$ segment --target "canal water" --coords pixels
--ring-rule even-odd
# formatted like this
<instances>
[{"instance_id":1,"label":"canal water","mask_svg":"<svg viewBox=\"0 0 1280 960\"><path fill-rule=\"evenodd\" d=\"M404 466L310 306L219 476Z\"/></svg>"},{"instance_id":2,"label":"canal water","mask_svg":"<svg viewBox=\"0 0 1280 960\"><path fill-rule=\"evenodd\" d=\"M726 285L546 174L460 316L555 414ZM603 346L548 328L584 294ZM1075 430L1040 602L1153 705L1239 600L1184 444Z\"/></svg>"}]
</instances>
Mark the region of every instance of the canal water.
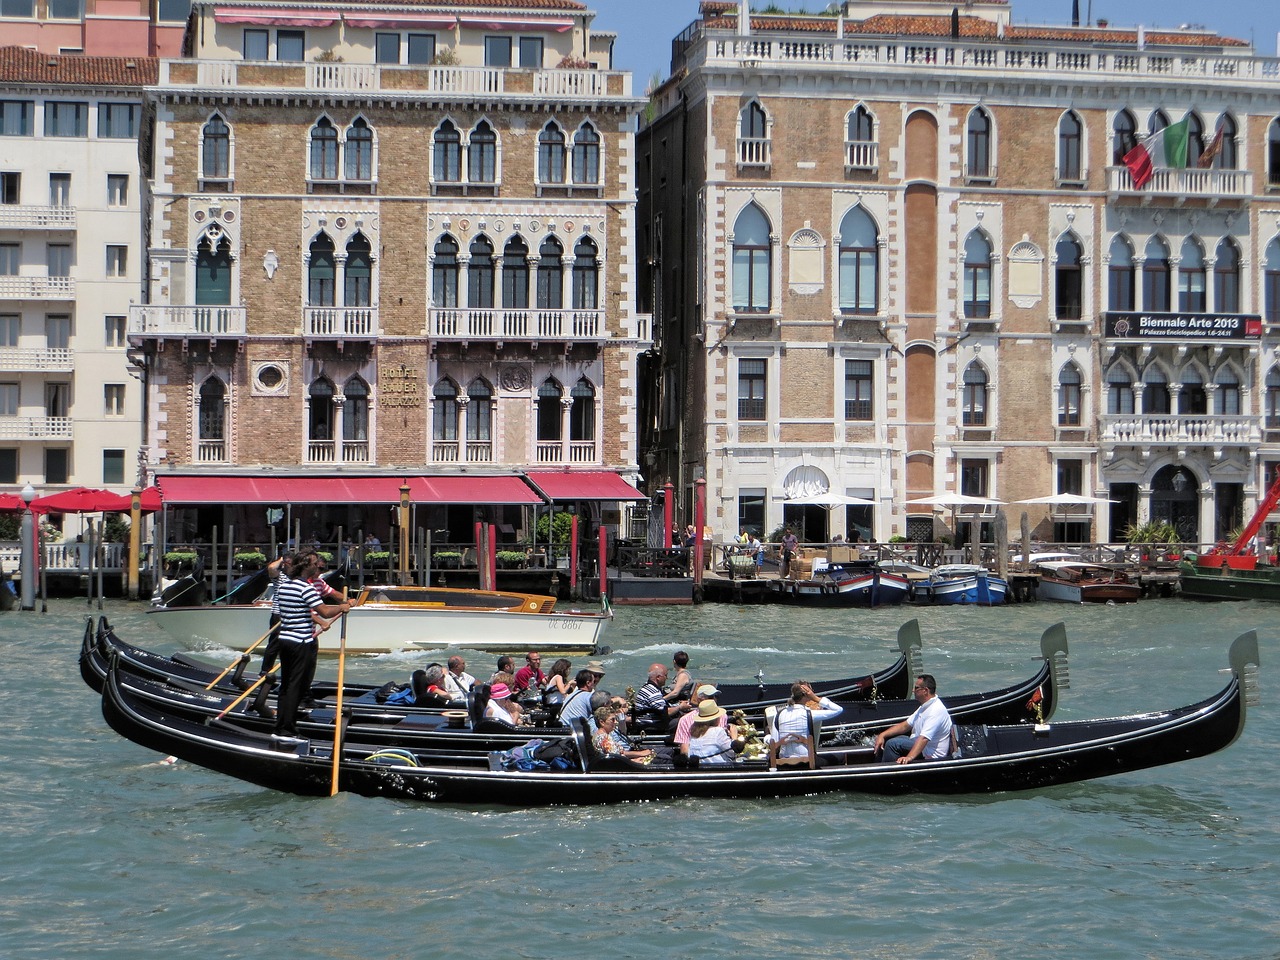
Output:
<instances>
[{"instance_id":1,"label":"canal water","mask_svg":"<svg viewBox=\"0 0 1280 960\"><path fill-rule=\"evenodd\" d=\"M1280 954L1275 873L1280 856L1278 717L1274 678L1280 669L1279 608L1255 603L1204 605L1173 599L1091 608L1039 603L1001 609L915 608L845 612L772 606L619 609L609 630L606 687L616 692L643 683L648 664L685 649L697 677L717 680L822 678L881 668L894 659L894 634L905 618L920 617L926 670L937 676L941 695L1001 687L1031 674L1041 631L1060 619L1068 626L1071 684L1056 719L1112 715L1186 704L1221 689L1230 639L1250 628L1261 634L1263 701L1235 746L1209 758L1089 783L982 798L824 796L780 801L692 801L575 809L431 806L349 796L312 800L274 793L160 757L117 737L102 720L97 699L79 678L75 656L88 608L83 600L57 600L42 613L0 613L3 745L0 749L0 955L9 958L170 958L191 957L422 958L848 958L1273 958ZM115 601L105 611L125 639L160 650L174 650L137 606ZM365 658L348 664L348 678L361 681L403 680L433 654ZM493 657L470 655L471 673L491 672ZM203 655L224 665L232 655L215 649Z\"/></svg>"}]
</instances>

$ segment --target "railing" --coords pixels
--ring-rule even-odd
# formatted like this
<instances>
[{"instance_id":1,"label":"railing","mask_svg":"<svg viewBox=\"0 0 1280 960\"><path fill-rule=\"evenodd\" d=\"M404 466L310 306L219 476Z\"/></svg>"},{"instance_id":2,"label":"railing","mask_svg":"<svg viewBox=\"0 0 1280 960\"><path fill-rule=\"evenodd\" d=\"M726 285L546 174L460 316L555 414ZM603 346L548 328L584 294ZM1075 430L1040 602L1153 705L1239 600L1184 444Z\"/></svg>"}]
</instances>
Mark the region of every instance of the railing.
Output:
<instances>
[{"instance_id":1,"label":"railing","mask_svg":"<svg viewBox=\"0 0 1280 960\"><path fill-rule=\"evenodd\" d=\"M428 313L428 335L435 339L485 340L525 339L586 341L603 339L605 335L604 314L603 310L431 308Z\"/></svg>"},{"instance_id":2,"label":"railing","mask_svg":"<svg viewBox=\"0 0 1280 960\"><path fill-rule=\"evenodd\" d=\"M1102 417L1102 442L1123 444L1180 443L1219 444L1249 444L1261 442L1261 433L1258 418L1227 415L1119 415L1109 414Z\"/></svg>"},{"instance_id":3,"label":"railing","mask_svg":"<svg viewBox=\"0 0 1280 960\"><path fill-rule=\"evenodd\" d=\"M846 168L852 170L875 170L878 166L878 142L872 141L846 141Z\"/></svg>"},{"instance_id":4,"label":"railing","mask_svg":"<svg viewBox=\"0 0 1280 960\"><path fill-rule=\"evenodd\" d=\"M572 464L596 463L596 445L594 441L570 441L569 448L569 459Z\"/></svg>"},{"instance_id":5,"label":"railing","mask_svg":"<svg viewBox=\"0 0 1280 960\"><path fill-rule=\"evenodd\" d=\"M379 310L373 307L304 307L303 323L304 335L308 337L322 337L343 338L376 337L379 333Z\"/></svg>"},{"instance_id":6,"label":"railing","mask_svg":"<svg viewBox=\"0 0 1280 960\"><path fill-rule=\"evenodd\" d=\"M744 138L740 137L737 141L737 163L739 167L769 167L771 163L771 140L767 138Z\"/></svg>"},{"instance_id":7,"label":"railing","mask_svg":"<svg viewBox=\"0 0 1280 960\"><path fill-rule=\"evenodd\" d=\"M370 462L370 453L369 442L365 440L334 441L328 440L307 440L307 463L323 463L330 464L340 462L345 464L366 463Z\"/></svg>"},{"instance_id":8,"label":"railing","mask_svg":"<svg viewBox=\"0 0 1280 960\"><path fill-rule=\"evenodd\" d=\"M0 300L74 300L76 295L76 279L69 277L51 277L0 276Z\"/></svg>"},{"instance_id":9,"label":"railing","mask_svg":"<svg viewBox=\"0 0 1280 960\"><path fill-rule=\"evenodd\" d=\"M492 462L493 458L492 442L480 441L468 441L466 444L466 461L469 463L485 463Z\"/></svg>"},{"instance_id":10,"label":"railing","mask_svg":"<svg viewBox=\"0 0 1280 960\"><path fill-rule=\"evenodd\" d=\"M69 348L10 348L0 348L0 369L15 372L44 372L48 371L65 372L74 370L74 351Z\"/></svg>"},{"instance_id":11,"label":"railing","mask_svg":"<svg viewBox=\"0 0 1280 960\"><path fill-rule=\"evenodd\" d=\"M343 440L341 444L341 457L343 463L368 463L370 459L369 441L365 440Z\"/></svg>"},{"instance_id":12,"label":"railing","mask_svg":"<svg viewBox=\"0 0 1280 960\"><path fill-rule=\"evenodd\" d=\"M307 445L307 463L332 463L336 462L334 441L326 441L308 440Z\"/></svg>"},{"instance_id":13,"label":"railing","mask_svg":"<svg viewBox=\"0 0 1280 960\"><path fill-rule=\"evenodd\" d=\"M37 417L3 416L0 420L0 439L11 440L54 440L71 439L73 434L72 418L44 416Z\"/></svg>"},{"instance_id":14,"label":"railing","mask_svg":"<svg viewBox=\"0 0 1280 960\"><path fill-rule=\"evenodd\" d=\"M453 463L459 461L460 447L458 441L432 441L432 461L439 463Z\"/></svg>"},{"instance_id":15,"label":"railing","mask_svg":"<svg viewBox=\"0 0 1280 960\"><path fill-rule=\"evenodd\" d=\"M563 443L560 441L550 441L536 443L536 462L541 463L558 463L563 462Z\"/></svg>"},{"instance_id":16,"label":"railing","mask_svg":"<svg viewBox=\"0 0 1280 960\"><path fill-rule=\"evenodd\" d=\"M1108 192L1112 194L1132 194L1144 196L1165 195L1172 197L1207 197L1217 199L1229 197L1246 198L1252 196L1254 189L1253 171L1242 170L1189 168L1183 169L1155 169L1150 181L1140 188L1135 185L1130 169L1123 166L1106 167Z\"/></svg>"},{"instance_id":17,"label":"railing","mask_svg":"<svg viewBox=\"0 0 1280 960\"><path fill-rule=\"evenodd\" d=\"M541 97L575 97L598 98L608 95L608 83L609 73L595 70L539 70L534 73L534 95Z\"/></svg>"},{"instance_id":18,"label":"railing","mask_svg":"<svg viewBox=\"0 0 1280 960\"><path fill-rule=\"evenodd\" d=\"M639 313L633 315L634 321L634 338L642 343L652 343L652 314L648 313Z\"/></svg>"},{"instance_id":19,"label":"railing","mask_svg":"<svg viewBox=\"0 0 1280 960\"><path fill-rule=\"evenodd\" d=\"M227 461L227 448L225 440L198 440L196 444L196 461L202 463L219 463Z\"/></svg>"},{"instance_id":20,"label":"railing","mask_svg":"<svg viewBox=\"0 0 1280 960\"><path fill-rule=\"evenodd\" d=\"M77 208L73 206L53 205L38 205L4 204L0 206L0 228L9 229L38 229L75 230L77 222Z\"/></svg>"},{"instance_id":21,"label":"railing","mask_svg":"<svg viewBox=\"0 0 1280 960\"><path fill-rule=\"evenodd\" d=\"M129 308L129 335L140 335L243 336L246 332L246 308L237 306L199 306L135 305Z\"/></svg>"}]
</instances>

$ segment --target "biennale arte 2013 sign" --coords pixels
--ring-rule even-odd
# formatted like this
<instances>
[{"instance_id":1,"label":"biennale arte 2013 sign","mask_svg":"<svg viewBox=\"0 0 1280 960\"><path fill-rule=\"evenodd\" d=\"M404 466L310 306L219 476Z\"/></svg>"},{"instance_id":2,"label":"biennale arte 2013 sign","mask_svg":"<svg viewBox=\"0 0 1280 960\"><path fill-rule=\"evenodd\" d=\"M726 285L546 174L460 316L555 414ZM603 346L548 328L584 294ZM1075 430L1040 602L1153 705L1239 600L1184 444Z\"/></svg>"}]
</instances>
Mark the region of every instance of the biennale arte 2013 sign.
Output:
<instances>
[{"instance_id":1,"label":"biennale arte 2013 sign","mask_svg":"<svg viewBox=\"0 0 1280 960\"><path fill-rule=\"evenodd\" d=\"M1263 328L1260 315L1231 314L1134 312L1108 312L1104 314L1106 338L1153 340L1163 339L1224 340L1260 340Z\"/></svg>"}]
</instances>

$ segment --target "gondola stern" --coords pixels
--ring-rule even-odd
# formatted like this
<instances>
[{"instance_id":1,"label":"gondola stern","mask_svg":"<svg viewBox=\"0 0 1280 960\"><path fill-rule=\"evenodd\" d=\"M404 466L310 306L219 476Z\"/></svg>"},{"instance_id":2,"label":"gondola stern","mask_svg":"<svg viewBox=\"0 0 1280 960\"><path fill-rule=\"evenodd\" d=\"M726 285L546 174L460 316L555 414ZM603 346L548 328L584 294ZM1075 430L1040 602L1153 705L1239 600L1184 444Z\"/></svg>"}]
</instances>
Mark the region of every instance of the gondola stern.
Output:
<instances>
[{"instance_id":1,"label":"gondola stern","mask_svg":"<svg viewBox=\"0 0 1280 960\"><path fill-rule=\"evenodd\" d=\"M1234 640L1229 651L1229 661L1233 672L1239 680L1243 688L1243 701L1246 706L1257 706L1261 703L1260 684L1260 654L1257 633L1255 629L1240 635ZM1242 711L1241 727L1244 721Z\"/></svg>"}]
</instances>

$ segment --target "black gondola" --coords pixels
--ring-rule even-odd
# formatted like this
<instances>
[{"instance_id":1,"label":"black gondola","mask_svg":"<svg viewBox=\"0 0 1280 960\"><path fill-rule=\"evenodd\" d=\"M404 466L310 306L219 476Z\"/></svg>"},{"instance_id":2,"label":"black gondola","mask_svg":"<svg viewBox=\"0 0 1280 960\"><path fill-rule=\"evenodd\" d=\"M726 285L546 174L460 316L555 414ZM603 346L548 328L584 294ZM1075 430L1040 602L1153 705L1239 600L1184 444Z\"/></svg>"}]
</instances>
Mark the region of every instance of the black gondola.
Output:
<instances>
[{"instance_id":1,"label":"black gondola","mask_svg":"<svg viewBox=\"0 0 1280 960\"><path fill-rule=\"evenodd\" d=\"M1208 755L1233 743L1245 726L1245 686L1253 693L1259 661L1256 632L1242 634L1230 647L1231 680L1217 695L1187 707L1123 717L1036 725L959 727L962 756L952 759L896 764L875 763L868 746L842 752L841 763L809 768L771 768L767 763L749 762L694 768L667 768L594 758L579 730L577 769L508 770L493 753L487 763L441 763L427 755L345 740L339 762L338 789L364 795L439 802L503 805L587 804L665 800L680 797L766 797L804 795L826 792L972 794L1034 789L1129 772ZM139 701L122 686L120 673L112 668L103 687L103 712L109 724L121 735L145 747L265 787L301 795L327 795L331 790L332 742L301 740L286 745L236 727L184 718Z\"/></svg>"}]
</instances>

